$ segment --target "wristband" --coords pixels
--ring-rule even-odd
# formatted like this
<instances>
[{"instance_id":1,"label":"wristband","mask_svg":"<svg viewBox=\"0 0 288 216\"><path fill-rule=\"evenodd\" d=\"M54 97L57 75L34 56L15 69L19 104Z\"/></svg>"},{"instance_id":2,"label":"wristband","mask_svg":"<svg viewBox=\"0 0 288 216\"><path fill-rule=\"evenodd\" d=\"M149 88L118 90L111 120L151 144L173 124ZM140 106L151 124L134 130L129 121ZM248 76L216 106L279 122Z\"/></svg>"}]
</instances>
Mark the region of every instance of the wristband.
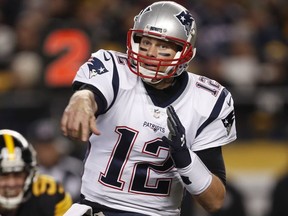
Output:
<instances>
[{"instance_id":1,"label":"wristband","mask_svg":"<svg viewBox=\"0 0 288 216\"><path fill-rule=\"evenodd\" d=\"M181 177L185 187L192 195L197 195L205 191L210 185L212 181L212 175L211 173L204 164L201 160L195 153L190 150L189 151L192 162L187 166L183 168L177 168L177 170Z\"/></svg>"}]
</instances>

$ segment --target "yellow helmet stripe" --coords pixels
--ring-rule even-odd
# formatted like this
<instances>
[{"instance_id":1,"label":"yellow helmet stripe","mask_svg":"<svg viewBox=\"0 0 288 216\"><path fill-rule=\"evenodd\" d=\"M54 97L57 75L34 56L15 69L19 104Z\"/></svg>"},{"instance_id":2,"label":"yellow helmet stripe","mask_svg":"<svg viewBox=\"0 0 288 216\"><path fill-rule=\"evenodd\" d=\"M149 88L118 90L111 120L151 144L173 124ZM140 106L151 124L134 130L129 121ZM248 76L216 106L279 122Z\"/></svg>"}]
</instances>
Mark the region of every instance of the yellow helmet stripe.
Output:
<instances>
[{"instance_id":1,"label":"yellow helmet stripe","mask_svg":"<svg viewBox=\"0 0 288 216\"><path fill-rule=\"evenodd\" d=\"M4 135L4 140L8 153L8 159L11 160L15 159L14 149L15 149L14 141L12 136L8 134L4 134L3 137Z\"/></svg>"}]
</instances>

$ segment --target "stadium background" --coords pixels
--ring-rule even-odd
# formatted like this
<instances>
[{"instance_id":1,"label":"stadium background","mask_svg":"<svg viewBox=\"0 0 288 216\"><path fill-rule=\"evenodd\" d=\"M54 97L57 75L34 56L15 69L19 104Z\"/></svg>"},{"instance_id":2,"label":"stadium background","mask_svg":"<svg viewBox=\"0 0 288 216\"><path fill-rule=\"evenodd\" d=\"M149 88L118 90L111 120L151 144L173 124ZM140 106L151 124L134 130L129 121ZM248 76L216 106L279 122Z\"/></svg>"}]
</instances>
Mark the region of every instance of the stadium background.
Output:
<instances>
[{"instance_id":1,"label":"stadium background","mask_svg":"<svg viewBox=\"0 0 288 216\"><path fill-rule=\"evenodd\" d=\"M271 192L279 178L288 172L288 126L287 122L288 88L288 51L287 47L288 37L288 2L284 0L217 0L175 0L191 10L198 25L197 54L190 66L190 71L215 79L228 88L234 96L238 136L238 140L229 146L224 147L224 155L227 166L228 179L243 195L246 210L249 216L263 216L268 212L271 205ZM90 53L100 48L113 49L125 52L126 36L127 31L132 25L134 16L145 6L154 1L148 0L35 0L0 0L0 128L11 128L26 134L31 123L42 118L48 118L59 120L72 92L70 87L71 81L78 67L89 57ZM81 158L83 154L83 148L77 143L72 143L74 150L71 155ZM199 211L199 216L205 215Z\"/></svg>"}]
</instances>

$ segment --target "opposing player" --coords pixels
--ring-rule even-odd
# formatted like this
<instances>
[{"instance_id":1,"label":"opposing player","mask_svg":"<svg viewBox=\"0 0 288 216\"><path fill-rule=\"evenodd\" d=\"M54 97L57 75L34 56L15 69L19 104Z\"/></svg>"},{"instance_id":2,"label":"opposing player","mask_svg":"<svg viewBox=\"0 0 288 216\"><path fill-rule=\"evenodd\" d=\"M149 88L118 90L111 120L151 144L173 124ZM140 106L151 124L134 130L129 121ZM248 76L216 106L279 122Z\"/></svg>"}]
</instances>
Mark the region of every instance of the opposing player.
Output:
<instances>
[{"instance_id":1,"label":"opposing player","mask_svg":"<svg viewBox=\"0 0 288 216\"><path fill-rule=\"evenodd\" d=\"M81 189L82 196L80 204L90 206L94 213L101 212L105 215L138 215L171 216L179 215L182 198L185 190L192 194L197 201L210 213L221 208L225 194L225 167L220 147L236 139L233 100L229 91L215 81L186 71L188 64L195 54L195 43L197 32L194 18L186 8L172 1L163 1L154 3L143 10L135 17L134 27L128 31L127 54L105 50L100 50L92 54L91 58L79 69L73 83L73 87L76 91L72 96L62 116L61 126L63 134L71 138L89 142Z\"/></svg>"},{"instance_id":2,"label":"opposing player","mask_svg":"<svg viewBox=\"0 0 288 216\"><path fill-rule=\"evenodd\" d=\"M0 215L5 216L34 216L38 215L45 216L61 216L70 208L72 201L70 195L66 193L61 185L55 182L55 180L48 176L40 175L36 175L36 166L37 164L35 154L36 154L32 147L22 135L15 131L3 129L4 130L0 130Z\"/></svg>"}]
</instances>

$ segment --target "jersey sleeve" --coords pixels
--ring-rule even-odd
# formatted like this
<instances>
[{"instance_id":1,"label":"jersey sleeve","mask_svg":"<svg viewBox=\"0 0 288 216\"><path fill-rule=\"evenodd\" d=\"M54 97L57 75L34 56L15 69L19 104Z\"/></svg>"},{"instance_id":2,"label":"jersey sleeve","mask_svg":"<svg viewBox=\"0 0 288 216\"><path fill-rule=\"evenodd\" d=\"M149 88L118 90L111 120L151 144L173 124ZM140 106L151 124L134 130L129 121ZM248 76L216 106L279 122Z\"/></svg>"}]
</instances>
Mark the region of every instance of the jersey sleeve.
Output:
<instances>
[{"instance_id":1,"label":"jersey sleeve","mask_svg":"<svg viewBox=\"0 0 288 216\"><path fill-rule=\"evenodd\" d=\"M44 175L39 175L33 183L32 188L32 192L34 199L42 213L40 214L43 216L47 215L52 216L61 216L71 207L72 203L72 199L69 193L65 192L65 191L62 185L54 180L52 177Z\"/></svg>"},{"instance_id":2,"label":"jersey sleeve","mask_svg":"<svg viewBox=\"0 0 288 216\"><path fill-rule=\"evenodd\" d=\"M93 91L97 96L97 97L103 99L108 107L112 102L115 96L115 85L112 84L115 83L115 70L112 55L107 51L101 49L91 55L90 59L80 67L73 81L73 90L77 90L84 86L88 89Z\"/></svg>"},{"instance_id":3,"label":"jersey sleeve","mask_svg":"<svg viewBox=\"0 0 288 216\"><path fill-rule=\"evenodd\" d=\"M195 140L192 149L193 151L197 151L209 148L217 147L218 146L222 146L231 142L236 139L236 126L234 106L234 102L231 93L225 88L223 88L221 93L211 108L210 114L206 118L199 127L197 131Z\"/></svg>"}]
</instances>

